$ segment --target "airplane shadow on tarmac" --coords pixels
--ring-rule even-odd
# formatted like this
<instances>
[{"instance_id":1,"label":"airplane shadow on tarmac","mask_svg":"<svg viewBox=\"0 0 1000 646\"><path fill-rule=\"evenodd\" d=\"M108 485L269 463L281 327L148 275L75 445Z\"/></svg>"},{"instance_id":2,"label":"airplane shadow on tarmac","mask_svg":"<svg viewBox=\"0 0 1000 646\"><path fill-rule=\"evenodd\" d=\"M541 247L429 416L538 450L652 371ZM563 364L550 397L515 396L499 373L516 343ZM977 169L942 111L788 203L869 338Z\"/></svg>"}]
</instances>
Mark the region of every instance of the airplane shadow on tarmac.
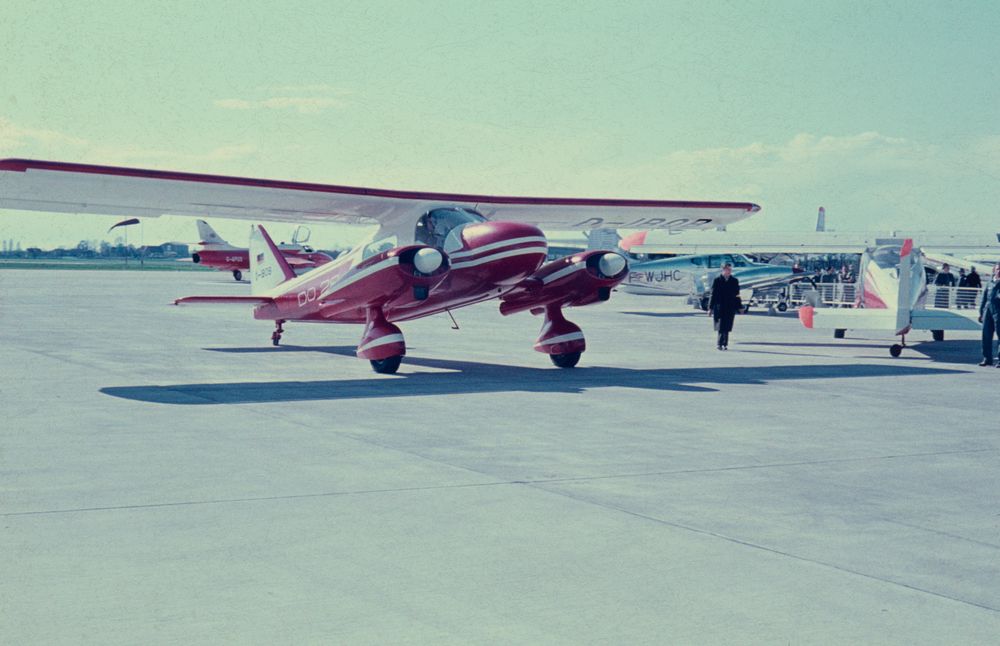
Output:
<instances>
[{"instance_id":1,"label":"airplane shadow on tarmac","mask_svg":"<svg viewBox=\"0 0 1000 646\"><path fill-rule=\"evenodd\" d=\"M114 397L145 402L185 405L229 404L374 398L497 392L582 393L592 388L617 387L704 393L720 390L709 385L763 385L775 381L838 378L962 374L959 370L878 364L792 365L779 366L636 369L593 366L565 370L547 367L530 367L428 358L408 355L404 360L401 373L394 376L374 376L364 379L309 381L246 382L107 387L99 391ZM283 347L279 348L216 348L211 351L238 353L265 352L316 352L355 357L355 346ZM448 370L453 372L408 372L421 367Z\"/></svg>"},{"instance_id":2,"label":"airplane shadow on tarmac","mask_svg":"<svg viewBox=\"0 0 1000 646\"><path fill-rule=\"evenodd\" d=\"M981 340L959 339L957 340L931 341L919 341L907 346L897 361L929 360L935 362L966 364L975 364L981 357ZM825 348L848 348L867 349L881 353L874 356L858 356L859 359L874 358L888 358L888 346L894 343L898 343L898 339L864 339L864 343L855 340L812 342L804 343L782 342L739 342L740 346L751 346L816 349Z\"/></svg>"}]
</instances>

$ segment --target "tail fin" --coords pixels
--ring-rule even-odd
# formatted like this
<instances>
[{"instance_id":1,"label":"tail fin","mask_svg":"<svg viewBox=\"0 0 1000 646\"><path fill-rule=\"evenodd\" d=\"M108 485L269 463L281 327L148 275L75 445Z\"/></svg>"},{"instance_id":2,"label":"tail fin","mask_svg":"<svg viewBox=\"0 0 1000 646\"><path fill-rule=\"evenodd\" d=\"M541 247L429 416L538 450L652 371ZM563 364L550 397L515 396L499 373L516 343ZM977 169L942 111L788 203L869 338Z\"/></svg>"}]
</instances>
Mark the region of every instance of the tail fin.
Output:
<instances>
[{"instance_id":1,"label":"tail fin","mask_svg":"<svg viewBox=\"0 0 1000 646\"><path fill-rule=\"evenodd\" d=\"M896 334L904 334L908 332L911 326L911 315L914 299L914 285L913 270L918 256L914 252L912 239L907 238L904 242L900 252L899 279L899 285L897 293L896 328Z\"/></svg>"},{"instance_id":2,"label":"tail fin","mask_svg":"<svg viewBox=\"0 0 1000 646\"><path fill-rule=\"evenodd\" d=\"M825 223L825 207L820 206L818 211L816 227L816 232L826 232Z\"/></svg>"},{"instance_id":3,"label":"tail fin","mask_svg":"<svg viewBox=\"0 0 1000 646\"><path fill-rule=\"evenodd\" d=\"M202 244L209 244L228 245L227 241L220 237L207 222L203 220L197 220L197 227Z\"/></svg>"},{"instance_id":4,"label":"tail fin","mask_svg":"<svg viewBox=\"0 0 1000 646\"><path fill-rule=\"evenodd\" d=\"M257 295L262 294L290 279L295 278L295 274L264 228L259 225L253 225L251 231L249 246L249 259L251 282L251 295Z\"/></svg>"}]
</instances>

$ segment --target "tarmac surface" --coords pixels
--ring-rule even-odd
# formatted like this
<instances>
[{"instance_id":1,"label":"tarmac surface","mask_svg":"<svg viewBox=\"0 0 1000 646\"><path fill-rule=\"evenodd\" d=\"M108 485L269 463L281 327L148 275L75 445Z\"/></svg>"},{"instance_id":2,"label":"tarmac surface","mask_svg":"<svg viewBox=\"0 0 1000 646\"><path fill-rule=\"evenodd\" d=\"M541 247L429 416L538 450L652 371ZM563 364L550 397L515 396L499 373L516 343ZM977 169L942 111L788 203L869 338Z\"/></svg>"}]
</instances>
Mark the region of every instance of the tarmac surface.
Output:
<instances>
[{"instance_id":1,"label":"tarmac surface","mask_svg":"<svg viewBox=\"0 0 1000 646\"><path fill-rule=\"evenodd\" d=\"M559 370L532 349L541 321L527 313L501 318L493 302L455 311L460 331L444 315L402 324L410 352L396 376L377 375L353 355L361 326L287 324L283 348L270 346L271 324L253 320L245 307L171 307L178 295L247 293L224 274L0 271L0 642L11 644L260 643L568 644L759 643L997 644L1000 628L1000 430L995 409L1000 370L980 368L976 333L956 333L936 344L924 332L899 360L888 357L889 336L851 333L843 341L802 328L793 316L738 316L729 352L716 351L709 319L673 299L615 294L610 302L566 312L585 332L589 349L575 370Z\"/></svg>"}]
</instances>

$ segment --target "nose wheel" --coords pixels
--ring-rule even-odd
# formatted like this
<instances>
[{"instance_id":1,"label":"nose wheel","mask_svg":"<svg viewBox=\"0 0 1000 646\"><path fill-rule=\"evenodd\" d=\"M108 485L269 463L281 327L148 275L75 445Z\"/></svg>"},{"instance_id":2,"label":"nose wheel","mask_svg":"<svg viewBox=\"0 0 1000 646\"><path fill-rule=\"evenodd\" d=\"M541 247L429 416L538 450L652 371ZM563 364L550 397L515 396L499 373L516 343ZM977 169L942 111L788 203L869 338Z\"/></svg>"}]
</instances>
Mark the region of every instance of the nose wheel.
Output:
<instances>
[{"instance_id":1,"label":"nose wheel","mask_svg":"<svg viewBox=\"0 0 1000 646\"><path fill-rule=\"evenodd\" d=\"M284 320L277 320L276 323L276 327L271 336L272 343L274 346L278 346L282 337Z\"/></svg>"}]
</instances>

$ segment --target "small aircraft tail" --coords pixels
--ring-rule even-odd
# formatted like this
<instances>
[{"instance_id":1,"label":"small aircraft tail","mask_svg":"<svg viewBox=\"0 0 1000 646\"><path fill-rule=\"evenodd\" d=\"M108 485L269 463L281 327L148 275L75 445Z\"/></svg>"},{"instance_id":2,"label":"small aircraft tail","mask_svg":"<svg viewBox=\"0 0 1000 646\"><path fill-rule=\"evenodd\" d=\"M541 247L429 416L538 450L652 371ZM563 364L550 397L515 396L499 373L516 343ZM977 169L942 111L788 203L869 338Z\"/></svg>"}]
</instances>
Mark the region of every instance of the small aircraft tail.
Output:
<instances>
[{"instance_id":1,"label":"small aircraft tail","mask_svg":"<svg viewBox=\"0 0 1000 646\"><path fill-rule=\"evenodd\" d=\"M220 245L228 245L228 242L221 238L207 222L199 219L196 223L201 241L201 243L207 245L211 244Z\"/></svg>"},{"instance_id":2,"label":"small aircraft tail","mask_svg":"<svg viewBox=\"0 0 1000 646\"><path fill-rule=\"evenodd\" d=\"M297 276L263 227L259 225L254 225L251 230L249 246L249 259L251 282L251 295L259 295L265 293L284 282Z\"/></svg>"},{"instance_id":3,"label":"small aircraft tail","mask_svg":"<svg viewBox=\"0 0 1000 646\"><path fill-rule=\"evenodd\" d=\"M914 283L913 272L914 266L918 260L918 254L913 254L913 239L906 238L900 250L899 279L899 285L897 293L896 316L896 334L906 334L911 329L911 314L914 303Z\"/></svg>"}]
</instances>

